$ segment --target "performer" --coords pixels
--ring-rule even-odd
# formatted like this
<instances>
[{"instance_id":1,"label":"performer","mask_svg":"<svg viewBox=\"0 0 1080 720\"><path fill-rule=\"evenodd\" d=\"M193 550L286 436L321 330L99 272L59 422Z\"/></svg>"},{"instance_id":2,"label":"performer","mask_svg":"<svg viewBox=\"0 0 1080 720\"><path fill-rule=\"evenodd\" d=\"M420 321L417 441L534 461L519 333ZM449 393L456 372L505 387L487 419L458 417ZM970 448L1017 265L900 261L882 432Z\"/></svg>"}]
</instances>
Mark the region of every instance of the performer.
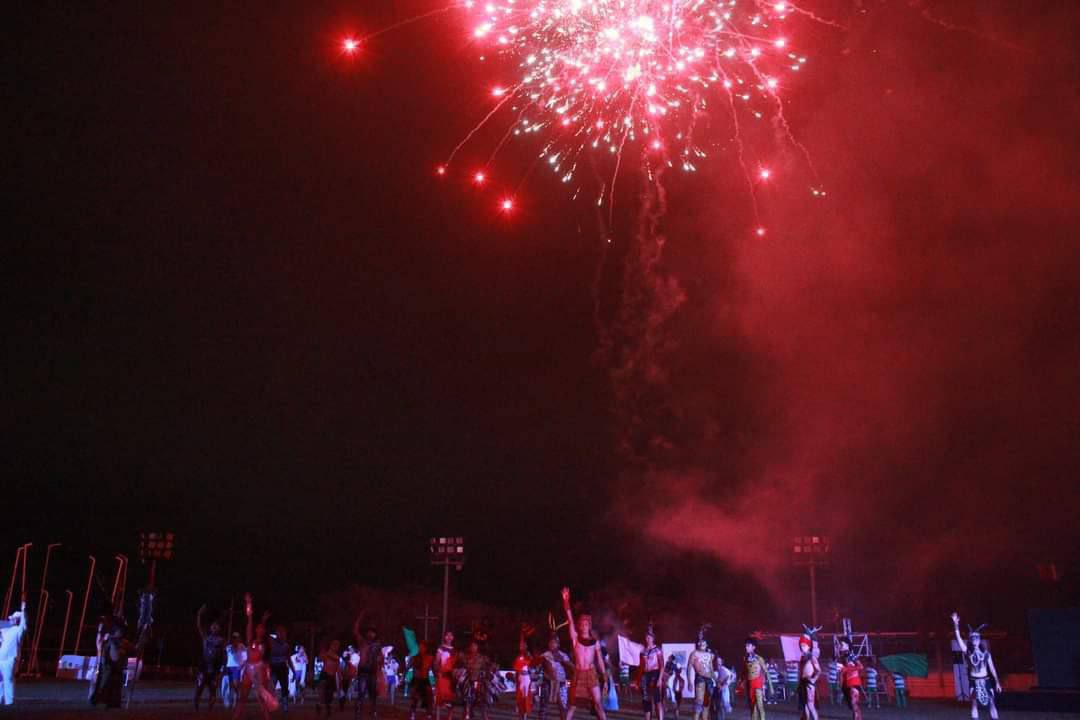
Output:
<instances>
[{"instance_id":1,"label":"performer","mask_svg":"<svg viewBox=\"0 0 1080 720\"><path fill-rule=\"evenodd\" d=\"M247 661L247 647L243 642L239 632L233 632L229 643L226 647L226 670L228 683L227 692L224 696L225 705L230 708L236 701L236 697L241 679L242 668Z\"/></svg>"},{"instance_id":2,"label":"performer","mask_svg":"<svg viewBox=\"0 0 1080 720\"><path fill-rule=\"evenodd\" d=\"M841 691L845 702L851 710L853 720L862 720L860 700L862 693L862 682L860 674L862 666L857 654L852 648L853 643L850 637L843 636L838 639L839 647L839 670Z\"/></svg>"},{"instance_id":3,"label":"performer","mask_svg":"<svg viewBox=\"0 0 1080 720\"><path fill-rule=\"evenodd\" d=\"M673 714L674 720L678 720L682 700L685 686L685 680L682 674L682 669L674 655L667 659L664 670L661 677L661 685L666 695L669 690L673 703Z\"/></svg>"},{"instance_id":4,"label":"performer","mask_svg":"<svg viewBox=\"0 0 1080 720\"><path fill-rule=\"evenodd\" d=\"M324 708L327 716L331 714L334 702L339 691L341 678L341 667L340 642L334 638L319 655L322 664L322 668L318 683L318 694L316 708L317 716L321 714Z\"/></svg>"},{"instance_id":5,"label":"performer","mask_svg":"<svg viewBox=\"0 0 1080 720\"><path fill-rule=\"evenodd\" d=\"M532 708L532 688L530 670L533 664L533 659L529 650L524 627L519 638L519 653L512 666L515 674L515 693L517 716L522 720L526 720Z\"/></svg>"},{"instance_id":6,"label":"performer","mask_svg":"<svg viewBox=\"0 0 1080 720\"><path fill-rule=\"evenodd\" d=\"M296 645L294 649L294 653L291 657L292 674L290 678L290 697L296 702L303 703L308 661L305 649L302 645Z\"/></svg>"},{"instance_id":7,"label":"performer","mask_svg":"<svg viewBox=\"0 0 1080 720\"><path fill-rule=\"evenodd\" d=\"M17 667L17 661L21 640L27 626L26 603L25 598L21 602L20 609L12 614L8 619L10 624L0 631L0 705L14 705L15 672Z\"/></svg>"},{"instance_id":8,"label":"performer","mask_svg":"<svg viewBox=\"0 0 1080 720\"><path fill-rule=\"evenodd\" d=\"M981 637L981 632L985 625L974 628L969 627L967 642L961 637L959 626L959 615L954 612L951 617L953 622L955 639L964 655L971 687L971 717L975 720L979 719L979 706L988 708L990 718L997 720L998 716L995 697L1002 689L993 659L988 647Z\"/></svg>"},{"instance_id":9,"label":"performer","mask_svg":"<svg viewBox=\"0 0 1080 720\"><path fill-rule=\"evenodd\" d=\"M383 658L378 641L377 631L373 626L369 626L360 631L362 615L356 618L353 629L357 644L356 652L360 658L356 668L356 695L355 716L360 718L365 700L371 701L371 720L377 719L378 675L380 674Z\"/></svg>"},{"instance_id":10,"label":"performer","mask_svg":"<svg viewBox=\"0 0 1080 720\"><path fill-rule=\"evenodd\" d=\"M108 710L120 708L122 703L123 681L129 655L132 645L123 637L126 627L122 618L118 616L112 618L109 628L109 635L102 645L100 664L90 701L91 705L104 704Z\"/></svg>"},{"instance_id":11,"label":"performer","mask_svg":"<svg viewBox=\"0 0 1080 720\"><path fill-rule=\"evenodd\" d=\"M264 720L268 720L270 712L277 709L278 703L273 694L269 667L265 660L267 654L265 622L270 616L269 610L263 613L262 620L257 626L253 626L253 600L250 592L244 595L246 622L246 639L248 647L248 658L242 670L240 686L233 714L233 720L239 720L244 714L250 693L254 690Z\"/></svg>"},{"instance_id":12,"label":"performer","mask_svg":"<svg viewBox=\"0 0 1080 720\"><path fill-rule=\"evenodd\" d=\"M467 647L465 654L459 657L458 666L466 670L460 694L463 699L465 720L470 720L473 716L475 710L479 708L482 720L488 720L488 709L491 702L491 676L495 669L493 663L481 649L480 642L474 634Z\"/></svg>"},{"instance_id":13,"label":"performer","mask_svg":"<svg viewBox=\"0 0 1080 720\"><path fill-rule=\"evenodd\" d=\"M702 720L705 708L705 701L707 697L711 696L715 687L715 655L709 650L705 634L710 627L709 623L700 627L695 648L691 653L688 659L688 668L692 668L694 673L694 720Z\"/></svg>"},{"instance_id":14,"label":"performer","mask_svg":"<svg viewBox=\"0 0 1080 720\"><path fill-rule=\"evenodd\" d=\"M773 692L772 681L768 674L768 669L764 659L757 654L758 640L751 636L745 640L746 660L746 687L752 720L765 720L765 689L767 684L769 695Z\"/></svg>"},{"instance_id":15,"label":"performer","mask_svg":"<svg viewBox=\"0 0 1080 720\"><path fill-rule=\"evenodd\" d=\"M221 626L217 621L211 622L208 631L204 623L204 618L207 608L205 604L199 608L196 618L196 628L201 640L202 653L197 671L194 703L195 711L199 709L200 701L204 688L207 690L209 707L212 711L216 698L216 689L218 680L224 661L224 639L221 633Z\"/></svg>"},{"instance_id":16,"label":"performer","mask_svg":"<svg viewBox=\"0 0 1080 720\"><path fill-rule=\"evenodd\" d=\"M429 677L434 661L434 656L431 652L426 641L421 641L418 645L418 653L411 658L412 674L408 690L410 698L410 709L409 720L416 720L416 711L418 704L423 706L429 720L431 720L433 708L433 702L432 689Z\"/></svg>"},{"instance_id":17,"label":"performer","mask_svg":"<svg viewBox=\"0 0 1080 720\"><path fill-rule=\"evenodd\" d=\"M710 706L710 715L713 720L724 720L732 711L730 696L730 689L735 679L734 673L724 666L722 658L718 654L714 663L716 683Z\"/></svg>"},{"instance_id":18,"label":"performer","mask_svg":"<svg viewBox=\"0 0 1080 720\"><path fill-rule=\"evenodd\" d=\"M568 675L573 669L573 665L568 655L560 649L560 642L557 632L553 631L549 639L547 651L542 654L541 658L543 666L543 680L540 697L539 720L546 720L546 711L548 703L554 703L558 706L560 720L566 720L569 706Z\"/></svg>"},{"instance_id":19,"label":"performer","mask_svg":"<svg viewBox=\"0 0 1080 720\"><path fill-rule=\"evenodd\" d=\"M575 670L569 693L571 702L567 712L567 720L572 720L575 709L573 703L579 695L589 699L599 720L606 720L606 715L601 698L600 686L605 680L604 665L596 638L592 636L591 615L581 614L575 625L570 603L570 590L565 586L562 590L562 600L572 644L572 652Z\"/></svg>"},{"instance_id":20,"label":"performer","mask_svg":"<svg viewBox=\"0 0 1080 720\"><path fill-rule=\"evenodd\" d=\"M799 664L799 683L797 693L800 711L800 717L804 720L818 720L818 711L816 705L816 686L822 675L822 669L815 650L814 636L821 628L810 628L804 625L804 634L800 637L799 644L802 654Z\"/></svg>"},{"instance_id":21,"label":"performer","mask_svg":"<svg viewBox=\"0 0 1080 720\"><path fill-rule=\"evenodd\" d=\"M436 676L435 700L438 711L445 707L448 713L447 720L452 720L453 708L455 693L453 678L453 671L458 662L459 653L455 649L453 645L455 637L453 632L448 631L443 635L442 644L435 653L433 668Z\"/></svg>"},{"instance_id":22,"label":"performer","mask_svg":"<svg viewBox=\"0 0 1080 720\"><path fill-rule=\"evenodd\" d=\"M269 635L268 646L268 665L271 678L271 691L276 686L280 687L281 698L280 704L287 713L289 698L289 679L291 674L295 673L286 629L283 625L277 624Z\"/></svg>"},{"instance_id":23,"label":"performer","mask_svg":"<svg viewBox=\"0 0 1080 720\"><path fill-rule=\"evenodd\" d=\"M652 715L655 709L659 720L664 720L664 704L659 681L661 672L665 665L663 651L656 643L656 635L654 627L651 623L647 627L644 647L639 660L640 675L639 684L641 689L644 720L652 720Z\"/></svg>"}]
</instances>

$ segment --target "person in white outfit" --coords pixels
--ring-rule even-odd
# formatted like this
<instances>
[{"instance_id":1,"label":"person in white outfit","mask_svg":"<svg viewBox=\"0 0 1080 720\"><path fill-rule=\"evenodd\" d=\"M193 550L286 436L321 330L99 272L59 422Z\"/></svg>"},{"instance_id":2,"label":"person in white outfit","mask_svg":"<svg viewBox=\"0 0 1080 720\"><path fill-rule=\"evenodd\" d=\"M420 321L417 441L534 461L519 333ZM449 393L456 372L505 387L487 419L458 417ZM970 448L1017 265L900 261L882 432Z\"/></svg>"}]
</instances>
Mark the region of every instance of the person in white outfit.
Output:
<instances>
[{"instance_id":1,"label":"person in white outfit","mask_svg":"<svg viewBox=\"0 0 1080 720\"><path fill-rule=\"evenodd\" d=\"M10 624L0 631L0 694L0 704L9 705L14 705L14 675L20 643L27 624L26 615L26 603L24 599L21 604L21 609L12 614L9 619Z\"/></svg>"}]
</instances>

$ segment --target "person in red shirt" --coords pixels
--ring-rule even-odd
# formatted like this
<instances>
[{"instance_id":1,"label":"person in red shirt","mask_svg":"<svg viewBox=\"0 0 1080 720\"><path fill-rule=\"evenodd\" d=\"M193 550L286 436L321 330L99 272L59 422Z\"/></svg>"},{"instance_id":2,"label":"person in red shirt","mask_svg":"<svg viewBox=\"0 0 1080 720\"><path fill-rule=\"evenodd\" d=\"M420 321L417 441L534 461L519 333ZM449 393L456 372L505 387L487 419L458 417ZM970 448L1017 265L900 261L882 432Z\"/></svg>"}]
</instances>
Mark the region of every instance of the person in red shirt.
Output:
<instances>
[{"instance_id":1,"label":"person in red shirt","mask_svg":"<svg viewBox=\"0 0 1080 720\"><path fill-rule=\"evenodd\" d=\"M526 720L532 708L532 693L530 669L535 663L529 650L524 631L519 641L519 654L515 659L512 666L515 676L517 717L521 720Z\"/></svg>"},{"instance_id":2,"label":"person in red shirt","mask_svg":"<svg viewBox=\"0 0 1080 720\"><path fill-rule=\"evenodd\" d=\"M430 650L426 641L421 641L418 646L418 651L412 661L413 674L410 686L410 711L409 720L415 720L417 706L422 705L429 719L432 717L433 701L433 694L429 677L434 661L434 656Z\"/></svg>"},{"instance_id":3,"label":"person in red shirt","mask_svg":"<svg viewBox=\"0 0 1080 720\"><path fill-rule=\"evenodd\" d=\"M862 685L861 675L862 665L858 658L858 654L852 650L852 642L849 637L844 636L839 639L839 664L840 684L844 697L845 702L851 710L853 720L862 720L860 700Z\"/></svg>"}]
</instances>

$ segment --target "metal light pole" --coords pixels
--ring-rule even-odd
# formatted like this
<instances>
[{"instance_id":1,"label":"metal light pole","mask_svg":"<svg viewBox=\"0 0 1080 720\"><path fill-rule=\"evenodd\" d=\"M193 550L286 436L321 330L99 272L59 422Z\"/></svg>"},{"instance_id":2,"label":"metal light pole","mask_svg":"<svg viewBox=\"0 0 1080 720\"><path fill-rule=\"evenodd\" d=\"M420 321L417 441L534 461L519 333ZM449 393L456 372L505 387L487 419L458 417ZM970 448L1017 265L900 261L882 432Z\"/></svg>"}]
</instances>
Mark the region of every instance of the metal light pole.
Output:
<instances>
[{"instance_id":1,"label":"metal light pole","mask_svg":"<svg viewBox=\"0 0 1080 720\"><path fill-rule=\"evenodd\" d=\"M42 591L43 596L42 601L39 601L38 608L39 613L31 643L31 653L30 658L27 664L27 674L33 674L36 670L39 647L44 624L45 614L47 611L49 600L49 596L47 591Z\"/></svg>"},{"instance_id":2,"label":"metal light pole","mask_svg":"<svg viewBox=\"0 0 1080 720\"><path fill-rule=\"evenodd\" d=\"M126 580L128 559L126 555L120 554L113 556L117 562L117 567L111 599L113 614L117 614L118 604L119 606L119 615L123 615L124 598L126 591Z\"/></svg>"},{"instance_id":3,"label":"metal light pole","mask_svg":"<svg viewBox=\"0 0 1080 720\"><path fill-rule=\"evenodd\" d=\"M16 580L19 576L20 561L22 565L21 597L25 597L26 591L26 567L28 554L28 550L32 545L32 543L26 543L17 549L15 561L13 569L12 578L5 599L3 614L4 618L9 617L11 602L13 598Z\"/></svg>"},{"instance_id":4,"label":"metal light pole","mask_svg":"<svg viewBox=\"0 0 1080 720\"><path fill-rule=\"evenodd\" d=\"M39 595L39 600L37 608L37 615L39 627L34 640L31 658L27 669L28 673L33 673L37 670L38 664L38 649L45 616L44 605L48 600L48 594L46 591L46 584L52 550L62 545L60 542L48 544L46 554Z\"/></svg>"},{"instance_id":5,"label":"metal light pole","mask_svg":"<svg viewBox=\"0 0 1080 720\"><path fill-rule=\"evenodd\" d=\"M85 619L87 611L90 591L96 565L96 559L93 555L89 556L90 562L90 566L84 599L77 632L73 654L78 655L81 637L85 623Z\"/></svg>"},{"instance_id":6,"label":"metal light pole","mask_svg":"<svg viewBox=\"0 0 1080 720\"><path fill-rule=\"evenodd\" d=\"M816 568L828 566L830 549L828 538L820 535L795 536L792 548L792 561L794 565L807 567L809 571L810 589L811 624L817 627Z\"/></svg>"},{"instance_id":7,"label":"metal light pole","mask_svg":"<svg viewBox=\"0 0 1080 720\"><path fill-rule=\"evenodd\" d=\"M423 623L423 640L428 643L429 637L428 629L430 621L440 619L437 617L430 615L430 607L428 603L425 603L424 614L416 617L417 620L421 620Z\"/></svg>"},{"instance_id":8,"label":"metal light pole","mask_svg":"<svg viewBox=\"0 0 1080 720\"><path fill-rule=\"evenodd\" d=\"M67 596L67 605L58 654L57 665L57 673L59 672L60 664L62 658L68 630L74 594L70 589L66 589L65 592Z\"/></svg>"},{"instance_id":9,"label":"metal light pole","mask_svg":"<svg viewBox=\"0 0 1080 720\"><path fill-rule=\"evenodd\" d=\"M450 567L454 566L459 572L463 566L465 558L464 541L462 537L451 537L441 536L430 538L429 548L431 566L443 566L443 591L442 630L440 641L446 634L448 626L448 608L449 574ZM441 720L442 703L436 702L436 720Z\"/></svg>"},{"instance_id":10,"label":"metal light pole","mask_svg":"<svg viewBox=\"0 0 1080 720\"><path fill-rule=\"evenodd\" d=\"M444 571L443 586L442 631L442 636L445 636L448 625L448 608L449 574L450 567L454 566L459 572L463 566L465 559L464 541L462 537L453 537L442 536L430 538L430 561L432 566L442 566Z\"/></svg>"}]
</instances>

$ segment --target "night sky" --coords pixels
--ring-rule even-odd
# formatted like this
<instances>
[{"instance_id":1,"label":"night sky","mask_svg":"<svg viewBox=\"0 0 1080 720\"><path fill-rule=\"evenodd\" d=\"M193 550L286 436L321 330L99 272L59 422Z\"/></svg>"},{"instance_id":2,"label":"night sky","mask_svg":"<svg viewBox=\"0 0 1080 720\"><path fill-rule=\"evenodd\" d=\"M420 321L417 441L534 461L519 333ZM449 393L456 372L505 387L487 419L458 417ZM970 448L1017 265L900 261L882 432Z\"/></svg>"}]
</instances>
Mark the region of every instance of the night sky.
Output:
<instances>
[{"instance_id":1,"label":"night sky","mask_svg":"<svg viewBox=\"0 0 1080 720\"><path fill-rule=\"evenodd\" d=\"M693 178L670 175L663 259L646 273L627 272L639 248L634 171L622 182L609 245L592 206L545 173L530 174L511 218L458 177L440 183L431 171L483 114L491 81L454 12L378 38L349 60L337 52L342 34L383 26L434 6L427 2L266 2L37 4L19 22L8 65L8 232L3 264L5 509L0 548L65 541L76 585L80 553L134 552L139 529L175 529L179 559L162 571L162 586L193 606L249 587L301 615L308 597L353 583L436 586L425 538L443 531L466 535L471 556L457 587L479 601L546 609L563 581L592 591L619 584L660 595L693 591L783 611L803 589L785 566L787 537L804 529L830 533L837 548L824 603L906 628L922 617L885 614L949 581L948 599L993 615L996 604L974 598L999 577L1016 577L1014 606L1032 602L1037 562L1076 568L1080 416L1079 10L1070 2L821 2L814 7L847 27L804 26L810 65L786 95L786 115L830 194L810 199L800 155L776 161L793 179L759 198L770 235L752 238L750 204L731 149L720 149ZM512 142L495 165L514 184L526 174L537 147ZM463 166L482 161L503 130L493 126L466 149Z\"/></svg>"}]
</instances>

